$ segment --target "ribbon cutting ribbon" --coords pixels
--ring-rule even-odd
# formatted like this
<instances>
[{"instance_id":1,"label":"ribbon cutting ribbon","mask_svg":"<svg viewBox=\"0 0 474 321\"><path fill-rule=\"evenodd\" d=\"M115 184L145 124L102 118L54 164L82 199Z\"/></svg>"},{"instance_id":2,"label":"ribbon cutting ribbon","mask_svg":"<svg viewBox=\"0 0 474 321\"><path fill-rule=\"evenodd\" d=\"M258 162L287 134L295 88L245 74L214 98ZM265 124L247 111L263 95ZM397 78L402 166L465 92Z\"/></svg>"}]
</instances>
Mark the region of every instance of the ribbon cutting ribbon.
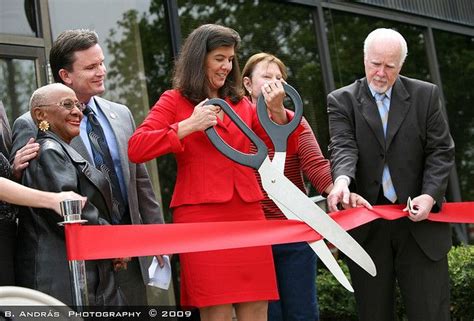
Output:
<instances>
[{"instance_id":1,"label":"ribbon cutting ribbon","mask_svg":"<svg viewBox=\"0 0 474 321\"><path fill-rule=\"evenodd\" d=\"M254 221L217 222L161 224L135 225L90 225L66 224L65 229L67 256L68 260L83 260L104 259L122 257L148 256L160 254L173 254L228 249L317 240L321 239L320 235L303 222L292 220L262 220ZM347 231L377 219L393 220L407 216L402 210L405 206L397 205L374 206L372 211L362 207L350 209L330 214L333 219ZM460 223L474 223L474 202L460 202L458 203L444 203L441 213L430 213L428 220L437 222ZM120 239L120 246L116 241Z\"/></svg>"}]
</instances>

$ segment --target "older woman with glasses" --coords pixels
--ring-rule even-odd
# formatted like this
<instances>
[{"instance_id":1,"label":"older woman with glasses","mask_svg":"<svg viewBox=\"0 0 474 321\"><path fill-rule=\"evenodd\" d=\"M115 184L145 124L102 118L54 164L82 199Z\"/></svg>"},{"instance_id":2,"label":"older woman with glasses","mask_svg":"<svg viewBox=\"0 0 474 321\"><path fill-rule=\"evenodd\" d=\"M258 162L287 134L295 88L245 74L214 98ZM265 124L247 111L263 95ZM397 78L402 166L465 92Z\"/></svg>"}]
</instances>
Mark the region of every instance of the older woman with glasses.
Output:
<instances>
[{"instance_id":1,"label":"older woman with glasses","mask_svg":"<svg viewBox=\"0 0 474 321\"><path fill-rule=\"evenodd\" d=\"M40 147L38 157L32 160L23 175L23 184L40 190L52 192L73 191L87 197L88 201L83 210L82 217L89 224L109 224L112 215L112 203L110 186L104 175L85 160L69 145L70 141L79 134L80 123L83 116L84 105L79 103L73 90L62 84L52 84L40 88L33 93L30 102L31 115L39 129L36 140ZM17 285L28 287L44 292L70 305L72 304L71 291L64 238L64 229L56 223L64 220L52 210L29 207L22 209L19 214L18 243L16 258L16 269ZM121 291L117 288L113 269L112 260L86 261L88 297L90 306L118 306L124 303Z\"/></svg>"},{"instance_id":2,"label":"older woman with glasses","mask_svg":"<svg viewBox=\"0 0 474 321\"><path fill-rule=\"evenodd\" d=\"M14 204L24 206L30 206L48 208L60 213L60 201L67 199L77 199L81 200L85 203L86 198L72 192L49 193L28 188L17 183L11 180L13 177L13 170L8 159L11 146L11 132L5 110L0 100L0 286L10 286L15 284L14 271L14 252L16 241L16 233L17 229L16 220L18 209Z\"/></svg>"}]
</instances>

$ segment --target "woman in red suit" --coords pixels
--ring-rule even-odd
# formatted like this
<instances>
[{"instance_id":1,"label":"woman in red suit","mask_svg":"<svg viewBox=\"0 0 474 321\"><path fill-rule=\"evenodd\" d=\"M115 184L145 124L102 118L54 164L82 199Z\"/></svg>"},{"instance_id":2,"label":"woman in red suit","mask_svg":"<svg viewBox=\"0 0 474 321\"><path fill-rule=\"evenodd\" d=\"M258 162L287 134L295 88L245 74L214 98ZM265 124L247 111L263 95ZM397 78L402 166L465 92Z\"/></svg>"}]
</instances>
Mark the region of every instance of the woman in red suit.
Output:
<instances>
[{"instance_id":1,"label":"woman in red suit","mask_svg":"<svg viewBox=\"0 0 474 321\"><path fill-rule=\"evenodd\" d=\"M220 153L205 135L204 130L213 125L221 137L233 147L247 153L250 148L250 142L228 117L217 106L205 105L208 98L224 98L251 129L259 126L255 111L250 102L243 95L236 53L241 37L233 30L219 25L209 24L198 27L190 34L184 44L174 70L173 89L163 93L146 118L129 140L129 159L134 162L144 162L168 153L174 153L177 161L177 180L171 203L174 223L194 222L265 220L259 201L263 198L252 169L233 162ZM239 321L253 321L266 320L268 300L278 299L275 274L270 246L251 248L180 254L181 270L181 305L200 308L201 320L231 320L233 304ZM289 116L282 106L284 94L280 81L265 84L263 92L274 121L282 124L287 122Z\"/></svg>"}]
</instances>

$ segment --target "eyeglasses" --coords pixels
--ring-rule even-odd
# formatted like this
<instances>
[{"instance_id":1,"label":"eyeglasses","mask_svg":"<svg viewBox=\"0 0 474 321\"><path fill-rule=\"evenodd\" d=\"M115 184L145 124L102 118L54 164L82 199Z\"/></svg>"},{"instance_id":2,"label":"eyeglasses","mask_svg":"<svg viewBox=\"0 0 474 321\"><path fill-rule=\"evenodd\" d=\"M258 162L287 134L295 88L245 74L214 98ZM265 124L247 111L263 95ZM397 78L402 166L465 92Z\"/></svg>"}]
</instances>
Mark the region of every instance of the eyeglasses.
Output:
<instances>
[{"instance_id":1,"label":"eyeglasses","mask_svg":"<svg viewBox=\"0 0 474 321\"><path fill-rule=\"evenodd\" d=\"M45 104L41 105L37 105L37 107L54 106L54 105L57 106L62 107L68 110L72 110L75 106L76 107L82 112L86 107L86 105L85 104L78 101L74 101L69 99L65 99L67 100L62 101L59 103Z\"/></svg>"}]
</instances>

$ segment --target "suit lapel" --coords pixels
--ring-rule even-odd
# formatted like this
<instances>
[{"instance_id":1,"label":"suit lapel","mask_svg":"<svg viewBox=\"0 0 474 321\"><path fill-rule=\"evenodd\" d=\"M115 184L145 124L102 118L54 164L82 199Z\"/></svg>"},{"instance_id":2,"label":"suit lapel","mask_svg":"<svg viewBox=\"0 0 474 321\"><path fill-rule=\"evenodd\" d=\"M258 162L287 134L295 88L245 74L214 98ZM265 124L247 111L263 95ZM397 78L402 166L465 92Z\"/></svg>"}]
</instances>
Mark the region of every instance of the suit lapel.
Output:
<instances>
[{"instance_id":1,"label":"suit lapel","mask_svg":"<svg viewBox=\"0 0 474 321\"><path fill-rule=\"evenodd\" d=\"M226 125L227 119L225 118L228 118L224 112L223 120L221 120L218 116L217 118L217 122L216 127L220 128L225 131L228 131L227 124Z\"/></svg>"},{"instance_id":2,"label":"suit lapel","mask_svg":"<svg viewBox=\"0 0 474 321\"><path fill-rule=\"evenodd\" d=\"M388 120L386 142L387 149L388 149L395 135L399 129L408 112L410 105L409 98L409 94L401 81L399 76L393 87Z\"/></svg>"},{"instance_id":3,"label":"suit lapel","mask_svg":"<svg viewBox=\"0 0 474 321\"><path fill-rule=\"evenodd\" d=\"M218 116L217 120L217 124L216 127L218 127L222 130L227 132L228 131L228 127L231 121L231 120L224 112L223 117L222 121ZM226 98L226 103L230 105L228 100Z\"/></svg>"},{"instance_id":4,"label":"suit lapel","mask_svg":"<svg viewBox=\"0 0 474 321\"><path fill-rule=\"evenodd\" d=\"M126 134L126 130L124 130L124 126L128 126L129 122L127 119L124 119L123 115L118 113L118 110L113 110L110 103L106 100L99 97L94 97L95 101L97 107L101 109L103 113L106 117L110 125L115 136L121 164L123 178L127 189L127 194L130 183L130 170L128 160L128 138Z\"/></svg>"},{"instance_id":5,"label":"suit lapel","mask_svg":"<svg viewBox=\"0 0 474 321\"><path fill-rule=\"evenodd\" d=\"M81 137L79 135L72 139L70 146L76 151L86 160L90 163L93 164L93 160L91 158L83 141Z\"/></svg>"},{"instance_id":6,"label":"suit lapel","mask_svg":"<svg viewBox=\"0 0 474 321\"><path fill-rule=\"evenodd\" d=\"M365 77L361 82L361 86L359 86L358 100L359 102L359 109L362 115L365 119L374 133L378 141L383 148L385 148L385 140L383 132L382 122L380 116L377 106L373 98L370 93Z\"/></svg>"},{"instance_id":7,"label":"suit lapel","mask_svg":"<svg viewBox=\"0 0 474 321\"><path fill-rule=\"evenodd\" d=\"M223 122L224 125L226 130L228 130L228 126L233 122L231 119L228 115L224 113ZM225 100L238 115L237 111L239 104L231 104L230 100L228 99Z\"/></svg>"},{"instance_id":8,"label":"suit lapel","mask_svg":"<svg viewBox=\"0 0 474 321\"><path fill-rule=\"evenodd\" d=\"M110 186L107 180L103 174L84 159L76 149L70 145L67 144L52 133L48 131L47 137L55 140L61 145L64 150L69 156L72 162L76 164L80 168L82 172L92 185L94 185L98 191L102 194L105 201L107 205L107 208L112 209L112 196ZM106 215L106 213L101 213L102 215ZM79 140L82 141L79 136Z\"/></svg>"},{"instance_id":9,"label":"suit lapel","mask_svg":"<svg viewBox=\"0 0 474 321\"><path fill-rule=\"evenodd\" d=\"M102 194L105 201L109 210L113 209L111 189L109 184L103 173L98 170L94 167L88 162L85 162L83 158L72 148L67 148L71 146L64 146L68 149L68 153L73 161L73 162L81 164L82 171L92 185L94 185L98 191ZM102 215L106 215L103 212Z\"/></svg>"}]
</instances>

